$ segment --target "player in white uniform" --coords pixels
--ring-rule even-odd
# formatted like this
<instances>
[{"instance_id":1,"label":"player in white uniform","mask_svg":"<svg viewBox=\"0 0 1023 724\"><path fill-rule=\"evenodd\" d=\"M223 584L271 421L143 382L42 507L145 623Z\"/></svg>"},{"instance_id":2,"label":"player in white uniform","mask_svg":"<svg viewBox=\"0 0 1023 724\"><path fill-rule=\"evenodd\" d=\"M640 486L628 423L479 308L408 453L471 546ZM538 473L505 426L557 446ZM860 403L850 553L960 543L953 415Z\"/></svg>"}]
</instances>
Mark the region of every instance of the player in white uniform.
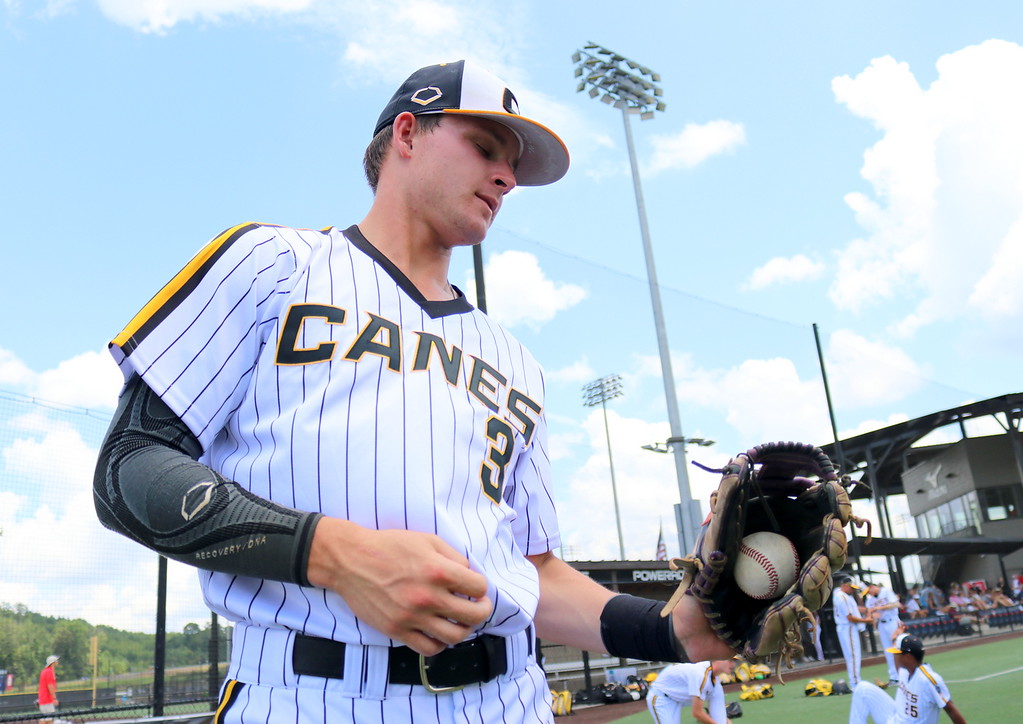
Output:
<instances>
[{"instance_id":1,"label":"player in white uniform","mask_svg":"<svg viewBox=\"0 0 1023 724\"><path fill-rule=\"evenodd\" d=\"M707 661L696 663L672 664L660 671L656 679L651 683L646 700L648 709L657 724L678 724L683 709L691 706L692 715L696 720L705 724L727 724L727 719L723 688L719 678L724 674L731 674L737 661L732 660Z\"/></svg>"},{"instance_id":2,"label":"player in white uniform","mask_svg":"<svg viewBox=\"0 0 1023 724\"><path fill-rule=\"evenodd\" d=\"M690 596L668 619L659 616L661 602L611 593L551 554L560 543L550 479L543 371L526 349L446 281L452 250L481 242L507 194L517 185L542 185L558 180L568 168L568 153L555 133L519 114L514 94L492 74L462 61L419 69L399 88L381 114L364 163L375 201L363 221L346 229L311 230L243 223L216 237L131 321L110 347L127 380L98 462L94 484L97 512L104 524L163 554L198 567L206 604L235 623L231 662L216 722L310 721L546 721L552 718L549 688L536 661L535 638L624 657L661 661L731 656Z\"/></svg>"},{"instance_id":3,"label":"player in white uniform","mask_svg":"<svg viewBox=\"0 0 1023 724\"><path fill-rule=\"evenodd\" d=\"M867 586L864 603L875 622L876 629L881 646L885 647L885 655L888 671L888 682L877 682L882 689L897 682L898 672L894 659L894 654L889 650L901 621L898 615L899 601L897 596L891 589L881 586L875 582L869 582Z\"/></svg>"},{"instance_id":4,"label":"player in white uniform","mask_svg":"<svg viewBox=\"0 0 1023 724\"><path fill-rule=\"evenodd\" d=\"M872 622L873 620L862 615L854 593L859 587L850 576L844 575L838 578L839 587L834 590L832 598L833 612L837 635L846 664L849 687L853 688L860 682L861 660L861 640L860 636L861 626Z\"/></svg>"},{"instance_id":5,"label":"player in white uniform","mask_svg":"<svg viewBox=\"0 0 1023 724\"><path fill-rule=\"evenodd\" d=\"M923 664L924 650L921 640L908 634L901 634L896 640L894 645L885 650L894 654L898 670L898 687L894 700L879 687L869 682L861 682L853 691L849 720L849 724L866 724L868 716L877 724L937 724L942 708L954 724L966 724L966 720L951 700L951 695L942 678L929 665Z\"/></svg>"}]
</instances>

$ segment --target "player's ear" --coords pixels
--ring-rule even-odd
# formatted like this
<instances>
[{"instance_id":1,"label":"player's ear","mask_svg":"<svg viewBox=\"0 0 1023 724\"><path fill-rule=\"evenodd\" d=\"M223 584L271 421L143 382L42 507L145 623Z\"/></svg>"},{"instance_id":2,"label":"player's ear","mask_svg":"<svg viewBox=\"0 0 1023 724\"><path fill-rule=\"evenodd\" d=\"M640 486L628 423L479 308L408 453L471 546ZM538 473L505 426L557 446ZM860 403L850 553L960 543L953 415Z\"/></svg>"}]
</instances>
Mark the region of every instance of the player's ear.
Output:
<instances>
[{"instance_id":1,"label":"player's ear","mask_svg":"<svg viewBox=\"0 0 1023 724\"><path fill-rule=\"evenodd\" d=\"M392 143L395 148L401 157L408 158L412 151L413 147L413 142L418 126L418 122L415 116L409 112L402 112L395 119L392 126Z\"/></svg>"}]
</instances>

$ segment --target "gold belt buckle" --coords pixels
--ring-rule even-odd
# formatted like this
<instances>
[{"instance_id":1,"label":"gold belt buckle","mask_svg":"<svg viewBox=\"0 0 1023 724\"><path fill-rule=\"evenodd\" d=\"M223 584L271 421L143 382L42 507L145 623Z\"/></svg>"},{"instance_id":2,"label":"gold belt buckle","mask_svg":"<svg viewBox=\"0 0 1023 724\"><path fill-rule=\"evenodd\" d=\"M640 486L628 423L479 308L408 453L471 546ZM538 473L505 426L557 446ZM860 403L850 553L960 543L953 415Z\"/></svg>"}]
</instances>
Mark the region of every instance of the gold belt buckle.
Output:
<instances>
[{"instance_id":1,"label":"gold belt buckle","mask_svg":"<svg viewBox=\"0 0 1023 724\"><path fill-rule=\"evenodd\" d=\"M460 685L445 687L437 687L431 684L428 679L428 664L424 655L420 653L418 656L419 666L419 671L421 682L425 689L429 692L435 694L447 693L457 691L466 687L466 685Z\"/></svg>"}]
</instances>

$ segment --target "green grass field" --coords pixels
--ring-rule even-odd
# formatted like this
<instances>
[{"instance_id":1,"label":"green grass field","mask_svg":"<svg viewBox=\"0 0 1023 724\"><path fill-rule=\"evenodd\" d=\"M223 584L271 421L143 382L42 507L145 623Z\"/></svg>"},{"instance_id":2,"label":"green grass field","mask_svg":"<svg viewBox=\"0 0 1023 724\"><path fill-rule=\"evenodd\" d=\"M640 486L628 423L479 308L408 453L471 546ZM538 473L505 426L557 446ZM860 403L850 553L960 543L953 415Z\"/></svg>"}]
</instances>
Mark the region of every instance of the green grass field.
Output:
<instances>
[{"instance_id":1,"label":"green grass field","mask_svg":"<svg viewBox=\"0 0 1023 724\"><path fill-rule=\"evenodd\" d=\"M944 678L950 689L953 701L970 724L998 724L1021 720L1019 694L1023 693L1023 637L1005 640L945 651L936 648L925 655L925 660ZM773 676L766 682L774 684L775 698L742 703L742 724L755 724L759 722L801 722L807 724L847 724L851 696L807 697L803 694L807 679L791 680L787 685L780 685ZM883 663L862 668L863 680L888 677ZM646 711L617 720L616 724L649 724L651 718ZM731 691L726 686L726 702L738 701L739 690ZM833 681L846 676L843 671L822 677ZM685 712L681 722L693 721ZM940 721L951 721L943 714Z\"/></svg>"}]
</instances>

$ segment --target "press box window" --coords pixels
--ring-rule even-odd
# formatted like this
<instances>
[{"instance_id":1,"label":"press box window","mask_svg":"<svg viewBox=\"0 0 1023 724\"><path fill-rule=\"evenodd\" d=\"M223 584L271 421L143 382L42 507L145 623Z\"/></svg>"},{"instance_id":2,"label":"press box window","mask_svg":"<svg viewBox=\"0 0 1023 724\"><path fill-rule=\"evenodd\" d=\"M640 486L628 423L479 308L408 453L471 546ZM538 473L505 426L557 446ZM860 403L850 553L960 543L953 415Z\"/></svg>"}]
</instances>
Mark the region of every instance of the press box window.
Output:
<instances>
[{"instance_id":1,"label":"press box window","mask_svg":"<svg viewBox=\"0 0 1023 724\"><path fill-rule=\"evenodd\" d=\"M985 521L996 521L1020 517L1021 499L1021 485L1014 484L991 488L984 488L977 490L981 508Z\"/></svg>"}]
</instances>

